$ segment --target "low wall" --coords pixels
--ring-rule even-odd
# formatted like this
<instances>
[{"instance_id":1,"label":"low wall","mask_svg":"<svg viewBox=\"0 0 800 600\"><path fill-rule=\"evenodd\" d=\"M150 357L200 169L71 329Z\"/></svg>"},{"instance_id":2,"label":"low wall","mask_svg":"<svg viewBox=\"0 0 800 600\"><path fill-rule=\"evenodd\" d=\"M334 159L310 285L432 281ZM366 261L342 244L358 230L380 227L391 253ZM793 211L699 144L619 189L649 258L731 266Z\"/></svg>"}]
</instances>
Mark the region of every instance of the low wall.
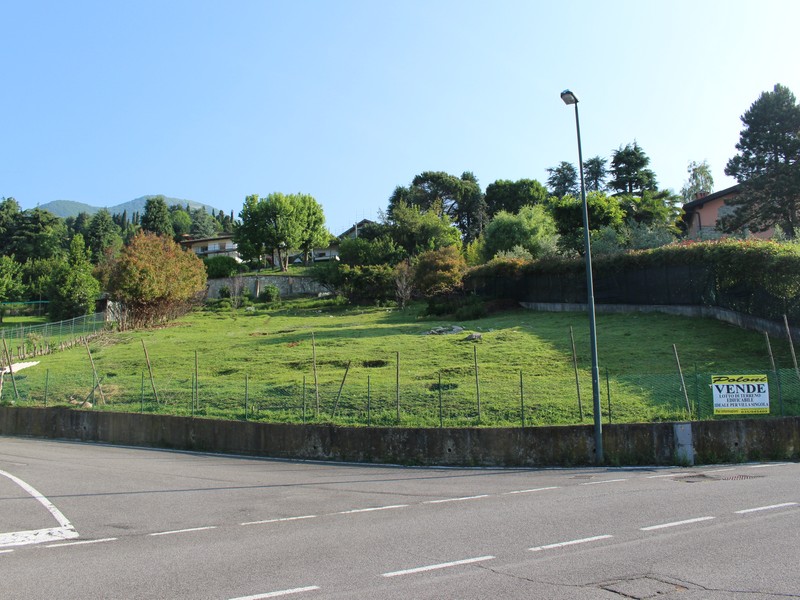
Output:
<instances>
[{"instance_id":1,"label":"low wall","mask_svg":"<svg viewBox=\"0 0 800 600\"><path fill-rule=\"evenodd\" d=\"M316 295L329 292L329 290L310 277L304 276L259 275L257 276L243 276L242 281L245 288L249 290L253 298L257 298L259 294L267 285L275 285L280 291L281 297L286 297L310 295ZM223 287L231 287L232 283L230 278L208 279L208 298L219 298L219 290Z\"/></svg>"},{"instance_id":2,"label":"low wall","mask_svg":"<svg viewBox=\"0 0 800 600\"><path fill-rule=\"evenodd\" d=\"M26 436L160 448L220 452L264 457L424 465L532 467L594 465L594 432L592 425L525 428L471 428L449 429L341 427L337 426L274 424L144 414L85 411L62 407L38 408L2 406L0 410L0 435ZM768 459L783 460L800 460L800 417L684 423L618 424L604 426L603 439L606 462L616 465L660 465Z\"/></svg>"},{"instance_id":3,"label":"low wall","mask_svg":"<svg viewBox=\"0 0 800 600\"><path fill-rule=\"evenodd\" d=\"M625 313L642 313L655 312L680 316L714 319L734 325L741 328L762 332L766 332L773 337L782 338L788 337L785 323L772 321L722 308L696 305L645 305L623 304L595 304L596 313L620 314ZM521 306L527 309L544 312L578 312L587 310L587 305L578 303L552 303L520 302ZM800 338L800 327L790 327L791 335L796 338Z\"/></svg>"}]
</instances>

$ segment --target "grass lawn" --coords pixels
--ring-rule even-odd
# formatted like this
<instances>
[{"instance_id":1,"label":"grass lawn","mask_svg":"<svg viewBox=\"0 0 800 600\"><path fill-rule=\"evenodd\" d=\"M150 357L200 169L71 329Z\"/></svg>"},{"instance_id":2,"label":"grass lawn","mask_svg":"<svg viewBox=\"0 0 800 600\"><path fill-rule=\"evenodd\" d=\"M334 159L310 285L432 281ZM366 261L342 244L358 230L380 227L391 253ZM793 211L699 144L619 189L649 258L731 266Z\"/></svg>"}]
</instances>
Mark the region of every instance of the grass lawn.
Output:
<instances>
[{"instance_id":1,"label":"grass lawn","mask_svg":"<svg viewBox=\"0 0 800 600\"><path fill-rule=\"evenodd\" d=\"M94 340L90 346L106 399L105 409L238 418L251 419L289 422L316 421L349 424L397 425L406 426L520 425L524 409L525 425L592 423L587 319L585 313L541 313L520 309L469 322L418 318L418 307L407 310L342 306L330 301L298 300L271 307L258 306L254 311L216 312L199 310L159 330L111 334ZM672 345L676 344L684 373L685 388L695 417L710 418L710 374L767 373L771 368L763 334L746 331L716 321L654 314L597 315L597 326L604 422L608 420L609 395L613 422L644 422L687 418L687 407ZM41 358L41 363L20 373L17 378L24 404L43 404L46 387L49 404L86 399L92 388L93 376L86 348L76 348ZM786 414L800 414L800 391L786 340L772 339L772 348L781 373L781 396ZM569 327L575 332L583 415L580 419ZM463 326L464 332L450 335L424 335L434 327ZM152 390L143 344L150 358L158 403ZM195 356L197 361L197 401L193 401ZM314 385L314 353L319 393L319 406ZM474 343L463 339L471 332L482 334ZM7 381L1 399L13 399ZM777 391L772 399L773 415L779 411ZM479 365L476 387L475 359Z\"/></svg>"}]
</instances>

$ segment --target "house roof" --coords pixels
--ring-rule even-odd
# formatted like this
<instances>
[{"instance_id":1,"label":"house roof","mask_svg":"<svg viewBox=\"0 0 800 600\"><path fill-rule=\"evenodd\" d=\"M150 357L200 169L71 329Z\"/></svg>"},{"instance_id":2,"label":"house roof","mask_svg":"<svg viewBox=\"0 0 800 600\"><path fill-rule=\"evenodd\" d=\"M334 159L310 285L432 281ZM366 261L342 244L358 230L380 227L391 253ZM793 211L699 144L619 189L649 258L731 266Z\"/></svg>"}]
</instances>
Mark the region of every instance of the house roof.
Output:
<instances>
[{"instance_id":1,"label":"house roof","mask_svg":"<svg viewBox=\"0 0 800 600\"><path fill-rule=\"evenodd\" d=\"M222 234L218 236L207 238L201 238L181 240L180 244L192 244L204 242L223 241L231 240L233 237L233 233L229 234Z\"/></svg>"},{"instance_id":2,"label":"house roof","mask_svg":"<svg viewBox=\"0 0 800 600\"><path fill-rule=\"evenodd\" d=\"M684 210L698 208L711 201L740 193L741 188L741 184L737 184L728 188L709 194L705 196L689 202L683 205Z\"/></svg>"},{"instance_id":3,"label":"house roof","mask_svg":"<svg viewBox=\"0 0 800 600\"><path fill-rule=\"evenodd\" d=\"M374 224L375 222L369 219L363 219L352 226L342 233L337 236L339 239L352 235L358 228L362 228L367 225Z\"/></svg>"}]
</instances>

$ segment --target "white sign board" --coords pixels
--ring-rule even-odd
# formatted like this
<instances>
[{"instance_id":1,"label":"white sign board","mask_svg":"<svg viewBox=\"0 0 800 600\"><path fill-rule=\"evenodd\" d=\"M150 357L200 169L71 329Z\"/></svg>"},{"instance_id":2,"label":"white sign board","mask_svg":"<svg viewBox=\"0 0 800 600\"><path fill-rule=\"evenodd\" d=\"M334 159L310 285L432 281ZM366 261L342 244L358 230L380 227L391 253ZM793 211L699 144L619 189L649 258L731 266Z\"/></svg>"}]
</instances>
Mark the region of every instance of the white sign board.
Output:
<instances>
[{"instance_id":1,"label":"white sign board","mask_svg":"<svg viewBox=\"0 0 800 600\"><path fill-rule=\"evenodd\" d=\"M712 389L714 408L714 414L769 414L769 392L767 375L712 375Z\"/></svg>"}]
</instances>

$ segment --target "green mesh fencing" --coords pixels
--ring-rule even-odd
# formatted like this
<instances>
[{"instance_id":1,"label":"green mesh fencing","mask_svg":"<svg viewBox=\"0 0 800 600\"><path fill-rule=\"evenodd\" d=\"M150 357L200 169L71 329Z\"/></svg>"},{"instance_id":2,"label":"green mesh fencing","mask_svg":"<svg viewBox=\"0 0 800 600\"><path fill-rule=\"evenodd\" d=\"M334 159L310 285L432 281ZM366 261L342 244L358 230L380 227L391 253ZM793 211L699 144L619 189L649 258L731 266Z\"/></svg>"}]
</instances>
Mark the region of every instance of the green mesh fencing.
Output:
<instances>
[{"instance_id":1,"label":"green mesh fencing","mask_svg":"<svg viewBox=\"0 0 800 600\"><path fill-rule=\"evenodd\" d=\"M268 366L251 372L212 375L189 364L184 372L162 372L155 365L152 381L146 368L99 372L99 386L90 367L83 372L54 375L42 368L29 368L3 377L0 402L24 406L69 405L104 410L294 423L321 422L349 425L436 427L487 426L538 426L558 424L591 424L594 417L591 375L582 369L577 377L526 373L524 369L486 370L467 365L435 370L412 379L399 374L399 384L395 365L390 363L377 368L351 367L345 376L345 367L319 369L316 386L312 373L298 372L295 383L277 385L271 380ZM618 423L742 418L738 415L714 415L710 376L721 374L750 374L756 372L719 368L714 373L689 371L660 374L613 373L601 368L599 385L602 422ZM783 369L757 373L769 376L770 415L747 415L751 417L800 415L800 377L794 369Z\"/></svg>"}]
</instances>

